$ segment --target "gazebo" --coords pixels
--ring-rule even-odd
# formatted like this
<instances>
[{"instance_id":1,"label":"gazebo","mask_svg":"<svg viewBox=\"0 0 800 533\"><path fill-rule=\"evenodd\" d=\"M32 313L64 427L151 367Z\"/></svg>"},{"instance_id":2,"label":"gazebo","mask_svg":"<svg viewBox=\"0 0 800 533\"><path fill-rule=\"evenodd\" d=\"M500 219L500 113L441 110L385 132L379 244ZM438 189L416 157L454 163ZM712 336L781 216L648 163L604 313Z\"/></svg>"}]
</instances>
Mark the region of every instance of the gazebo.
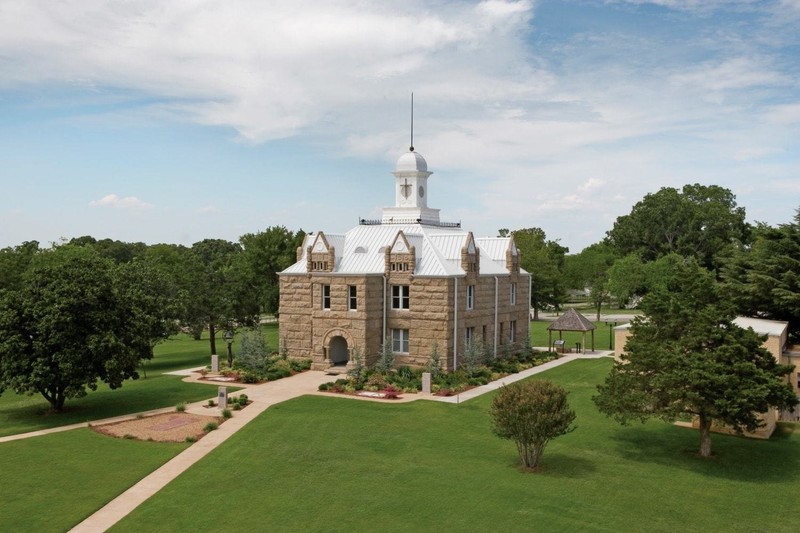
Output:
<instances>
[{"instance_id":1,"label":"gazebo","mask_svg":"<svg viewBox=\"0 0 800 533\"><path fill-rule=\"evenodd\" d=\"M577 331L582 332L582 353L586 353L586 332L591 330L591 350L595 351L594 334L596 327L593 323L573 308L568 308L566 312L547 327L548 331L548 347L552 349L552 331L559 331L559 339L562 339L562 331Z\"/></svg>"}]
</instances>

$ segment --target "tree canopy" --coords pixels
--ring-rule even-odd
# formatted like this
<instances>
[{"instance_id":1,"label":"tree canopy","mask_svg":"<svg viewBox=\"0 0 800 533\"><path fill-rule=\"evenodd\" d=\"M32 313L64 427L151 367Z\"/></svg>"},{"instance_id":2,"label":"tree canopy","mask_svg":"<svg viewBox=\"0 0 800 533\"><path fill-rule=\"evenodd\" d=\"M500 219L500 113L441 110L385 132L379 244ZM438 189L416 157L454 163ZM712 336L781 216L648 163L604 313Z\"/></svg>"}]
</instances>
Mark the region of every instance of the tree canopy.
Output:
<instances>
[{"instance_id":1,"label":"tree canopy","mask_svg":"<svg viewBox=\"0 0 800 533\"><path fill-rule=\"evenodd\" d=\"M697 258L701 265L709 269L719 269L721 258L731 253L732 249L748 242L750 227L745 221L745 210L737 205L733 193L728 189L715 185L684 185L680 191L667 187L646 196L632 208L630 214L619 217L607 234L607 240L619 257L635 253L645 261L652 261L671 253Z\"/></svg>"},{"instance_id":2,"label":"tree canopy","mask_svg":"<svg viewBox=\"0 0 800 533\"><path fill-rule=\"evenodd\" d=\"M567 248L560 245L557 241L547 240L545 232L540 228L526 228L511 232L520 254L521 267L531 274L531 299L530 304L534 311L534 319L538 319L538 311L546 306L557 306L564 300L564 287L562 283L562 269ZM500 230L500 235L507 234L508 230Z\"/></svg>"},{"instance_id":3,"label":"tree canopy","mask_svg":"<svg viewBox=\"0 0 800 533\"><path fill-rule=\"evenodd\" d=\"M594 400L600 411L622 423L656 416L671 422L686 414L698 418L701 438L700 455L711 455L710 429L713 422L727 424L738 431L755 429L761 424L758 415L773 407L784 408L794 406L797 401L791 386L785 382L785 376L793 370L791 366L782 365L763 347L761 338L750 329L746 330L733 324L734 313L732 307L722 298L714 276L692 260L678 259L673 262L674 267L666 282L646 295L641 304L645 316L634 319L628 341L620 362L616 363Z\"/></svg>"},{"instance_id":4,"label":"tree canopy","mask_svg":"<svg viewBox=\"0 0 800 533\"><path fill-rule=\"evenodd\" d=\"M37 253L32 259L17 289L0 291L0 389L11 389L18 393L41 394L56 412L62 410L66 399L85 396L87 389L95 390L99 379L113 388L120 387L125 379L138 377L136 369L141 360L151 357L151 334L142 330L143 317L131 317L132 306L121 293L113 261L100 257L93 248L64 245Z\"/></svg>"},{"instance_id":5,"label":"tree canopy","mask_svg":"<svg viewBox=\"0 0 800 533\"><path fill-rule=\"evenodd\" d=\"M800 342L800 209L798 209L792 223L780 225L776 228L762 224L756 227L754 241L750 249L737 251L723 269L724 291L732 300L741 314L788 322L790 335L794 341Z\"/></svg>"},{"instance_id":6,"label":"tree canopy","mask_svg":"<svg viewBox=\"0 0 800 533\"><path fill-rule=\"evenodd\" d=\"M244 260L247 264L249 271L254 274L253 285L258 293L258 297L261 308L268 314L277 315L279 310L279 286L278 273L292 265L296 260L296 251L302 244L305 233L301 230L294 233L282 226L272 226L261 232L244 234L239 240L244 250Z\"/></svg>"},{"instance_id":7,"label":"tree canopy","mask_svg":"<svg viewBox=\"0 0 800 533\"><path fill-rule=\"evenodd\" d=\"M587 247L578 254L566 257L565 266L565 280L570 288L579 289L590 288L589 298L595 309L599 321L600 313L602 304L607 301L609 295L608 282L609 271L615 260L614 250L605 242L600 242Z\"/></svg>"}]
</instances>

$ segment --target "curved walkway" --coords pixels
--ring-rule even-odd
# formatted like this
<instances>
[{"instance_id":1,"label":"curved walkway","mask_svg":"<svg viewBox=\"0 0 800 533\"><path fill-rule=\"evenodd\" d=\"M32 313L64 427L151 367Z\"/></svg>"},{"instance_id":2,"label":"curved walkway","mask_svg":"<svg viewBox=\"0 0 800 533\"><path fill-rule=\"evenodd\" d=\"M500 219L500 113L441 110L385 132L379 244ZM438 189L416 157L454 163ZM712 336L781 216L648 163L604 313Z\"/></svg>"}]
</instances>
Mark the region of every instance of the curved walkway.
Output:
<instances>
[{"instance_id":1,"label":"curved walkway","mask_svg":"<svg viewBox=\"0 0 800 533\"><path fill-rule=\"evenodd\" d=\"M197 462L272 405L307 394L315 394L371 401L386 401L360 397L318 392L318 385L336 378L319 371L308 371L291 377L268 383L246 387L236 392L247 394L252 403L224 423L166 463L70 530L79 533L93 533L106 531L166 485ZM443 397L420 393L406 396L405 401L428 400L450 403L457 403L471 399L499 388L577 359L589 359L610 356L613 352L604 351L587 354L571 354L480 387L469 390L457 396ZM205 406L207 402L197 402L187 406L187 412L209 415L209 411ZM36 433L59 431L74 428L66 427ZM169 408L158 412L169 412L175 408ZM74 427L83 427L87 424L79 424Z\"/></svg>"}]
</instances>

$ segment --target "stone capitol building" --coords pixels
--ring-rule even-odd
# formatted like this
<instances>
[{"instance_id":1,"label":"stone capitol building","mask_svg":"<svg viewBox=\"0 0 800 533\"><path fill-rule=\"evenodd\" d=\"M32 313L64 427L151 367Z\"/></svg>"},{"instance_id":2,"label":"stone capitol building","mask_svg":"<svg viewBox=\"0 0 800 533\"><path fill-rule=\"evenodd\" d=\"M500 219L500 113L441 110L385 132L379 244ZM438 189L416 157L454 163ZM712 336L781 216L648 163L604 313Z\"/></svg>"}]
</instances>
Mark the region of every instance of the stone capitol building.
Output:
<instances>
[{"instance_id":1,"label":"stone capitol building","mask_svg":"<svg viewBox=\"0 0 800 533\"><path fill-rule=\"evenodd\" d=\"M280 273L280 342L290 357L312 358L315 370L352 365L353 348L358 348L368 366L376 361L384 343L392 347L397 365L423 366L427 364L435 345L440 356L443 370L455 370L466 347L477 340L496 354L519 348L526 342L529 325L530 277L520 266L520 259L513 237L476 238L457 223L440 222L439 210L427 206L429 172L425 159L412 148L398 159L394 173L395 206L383 208L381 220L365 220L344 234L309 233L297 253L297 262Z\"/></svg>"}]
</instances>

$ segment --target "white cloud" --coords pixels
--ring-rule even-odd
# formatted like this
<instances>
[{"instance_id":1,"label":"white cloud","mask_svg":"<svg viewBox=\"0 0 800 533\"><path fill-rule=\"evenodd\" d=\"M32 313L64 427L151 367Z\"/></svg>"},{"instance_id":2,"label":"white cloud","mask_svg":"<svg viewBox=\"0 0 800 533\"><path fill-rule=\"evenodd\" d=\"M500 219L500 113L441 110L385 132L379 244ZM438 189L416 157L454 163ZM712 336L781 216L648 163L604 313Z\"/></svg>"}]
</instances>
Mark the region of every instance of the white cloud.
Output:
<instances>
[{"instance_id":1,"label":"white cloud","mask_svg":"<svg viewBox=\"0 0 800 533\"><path fill-rule=\"evenodd\" d=\"M414 88L430 101L482 102L486 97L502 99L535 93L542 81L533 68L516 68L523 51L519 35L532 15L533 3L492 0L478 4L430 4L422 0L408 0L394 4L336 1L322 3L309 0L258 1L244 0L238 2L191 0L177 3L146 0L121 3L104 0L69 0L55 4L46 0L6 1L0 23L0 89L46 83L87 87L100 91L120 87L154 98L158 108L171 110L202 124L234 127L244 139L257 142L293 135L328 116L369 115L371 106L387 97L404 97Z\"/></svg>"},{"instance_id":2,"label":"white cloud","mask_svg":"<svg viewBox=\"0 0 800 533\"><path fill-rule=\"evenodd\" d=\"M706 91L717 92L729 90L744 89L758 86L779 85L786 85L791 84L791 78L776 70L767 67L769 60L765 58L737 57L723 60L722 62L708 62L698 66L686 73L675 74L671 78L672 83L679 86L695 87Z\"/></svg>"},{"instance_id":3,"label":"white cloud","mask_svg":"<svg viewBox=\"0 0 800 533\"><path fill-rule=\"evenodd\" d=\"M116 194L108 194L100 199L89 202L89 205L93 207L101 207L105 206L123 209L131 209L140 210L149 209L153 207L151 204L141 201L139 198L131 196L125 197L120 197Z\"/></svg>"}]
</instances>

